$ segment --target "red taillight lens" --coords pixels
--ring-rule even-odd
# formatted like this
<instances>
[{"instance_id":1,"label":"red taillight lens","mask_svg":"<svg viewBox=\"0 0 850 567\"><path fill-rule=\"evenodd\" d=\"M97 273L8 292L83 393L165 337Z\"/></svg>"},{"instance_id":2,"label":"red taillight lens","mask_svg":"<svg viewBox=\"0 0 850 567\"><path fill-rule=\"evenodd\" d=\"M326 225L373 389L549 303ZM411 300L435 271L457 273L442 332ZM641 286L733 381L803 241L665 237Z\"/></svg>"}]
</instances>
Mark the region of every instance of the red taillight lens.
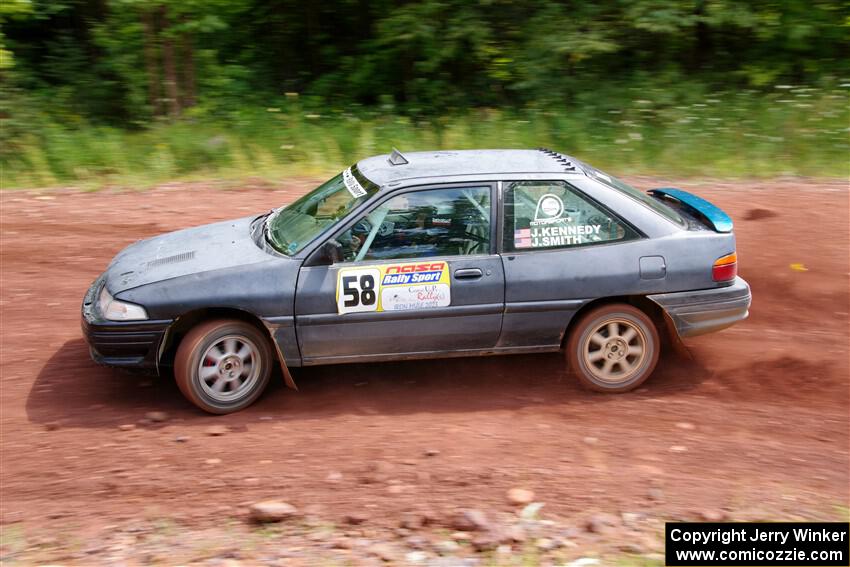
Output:
<instances>
[{"instance_id":1,"label":"red taillight lens","mask_svg":"<svg viewBox=\"0 0 850 567\"><path fill-rule=\"evenodd\" d=\"M736 253L731 253L720 258L715 261L712 268L712 277L715 282L723 282L733 280L737 275L737 257Z\"/></svg>"}]
</instances>

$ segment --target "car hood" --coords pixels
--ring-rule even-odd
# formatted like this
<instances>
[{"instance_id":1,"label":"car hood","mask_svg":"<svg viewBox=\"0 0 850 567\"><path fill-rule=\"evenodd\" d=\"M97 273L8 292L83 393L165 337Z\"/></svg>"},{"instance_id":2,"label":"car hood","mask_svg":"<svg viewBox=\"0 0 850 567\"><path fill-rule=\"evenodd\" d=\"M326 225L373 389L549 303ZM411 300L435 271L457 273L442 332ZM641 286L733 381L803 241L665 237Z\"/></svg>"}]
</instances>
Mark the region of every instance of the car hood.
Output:
<instances>
[{"instance_id":1,"label":"car hood","mask_svg":"<svg viewBox=\"0 0 850 567\"><path fill-rule=\"evenodd\" d=\"M136 242L117 254L107 269L107 289L114 295L127 290L152 283L188 275L252 264L269 260L273 257L257 245L251 235L251 224L256 216L216 223L169 233Z\"/></svg>"}]
</instances>

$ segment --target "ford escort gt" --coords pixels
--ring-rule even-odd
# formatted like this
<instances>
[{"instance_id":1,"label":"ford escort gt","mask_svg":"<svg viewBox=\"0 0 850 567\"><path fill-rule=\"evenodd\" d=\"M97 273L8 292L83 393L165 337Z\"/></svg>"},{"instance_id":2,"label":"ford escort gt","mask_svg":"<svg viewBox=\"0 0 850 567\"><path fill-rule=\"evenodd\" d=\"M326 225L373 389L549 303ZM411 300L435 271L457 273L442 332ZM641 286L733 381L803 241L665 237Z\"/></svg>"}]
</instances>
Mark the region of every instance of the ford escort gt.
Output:
<instances>
[{"instance_id":1,"label":"ford escort gt","mask_svg":"<svg viewBox=\"0 0 850 567\"><path fill-rule=\"evenodd\" d=\"M571 372L588 388L604 392L625 392L643 383L655 369L665 336L690 337L722 329L746 318L751 300L749 285L737 275L736 242L730 217L708 201L680 189L660 188L643 192L575 158L546 150L484 150L393 153L364 159L292 203L266 213L165 234L134 243L118 254L84 296L81 323L94 360L105 365L165 372L170 368L182 393L205 412L224 414L245 408L261 395L276 364L289 386L296 387L288 367L419 358L563 351Z\"/></svg>"}]
</instances>

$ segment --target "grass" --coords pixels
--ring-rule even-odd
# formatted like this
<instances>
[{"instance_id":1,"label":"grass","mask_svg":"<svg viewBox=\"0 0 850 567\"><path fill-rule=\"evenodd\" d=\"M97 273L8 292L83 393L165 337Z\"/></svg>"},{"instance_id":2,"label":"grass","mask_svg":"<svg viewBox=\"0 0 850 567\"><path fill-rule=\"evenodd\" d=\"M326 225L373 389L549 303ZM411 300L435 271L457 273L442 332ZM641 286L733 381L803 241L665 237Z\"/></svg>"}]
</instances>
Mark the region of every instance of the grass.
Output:
<instances>
[{"instance_id":1,"label":"grass","mask_svg":"<svg viewBox=\"0 0 850 567\"><path fill-rule=\"evenodd\" d=\"M175 179L307 176L328 176L359 159L398 147L403 151L486 147L527 148L545 146L572 154L614 174L660 174L673 176L762 177L793 175L847 178L850 165L850 125L849 83L833 89L781 86L766 94L747 91L700 96L689 104L670 100L662 89L633 89L616 102L578 104L569 108L530 108L519 110L476 109L428 119L416 119L395 114L392 109L312 109L296 96L284 96L267 108L234 108L223 114L201 110L174 123L157 123L135 130L90 125L82 121L60 123L43 117L18 135L8 128L0 154L2 189L68 185L96 188L107 185L142 186Z\"/></svg>"}]
</instances>

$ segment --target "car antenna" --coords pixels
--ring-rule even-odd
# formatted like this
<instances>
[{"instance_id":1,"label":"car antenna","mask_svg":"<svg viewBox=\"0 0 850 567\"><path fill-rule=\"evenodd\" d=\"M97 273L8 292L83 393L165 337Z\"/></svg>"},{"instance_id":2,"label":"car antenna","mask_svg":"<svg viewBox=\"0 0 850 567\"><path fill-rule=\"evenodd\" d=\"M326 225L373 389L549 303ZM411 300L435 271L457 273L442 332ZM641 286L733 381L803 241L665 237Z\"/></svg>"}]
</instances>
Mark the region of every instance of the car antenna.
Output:
<instances>
[{"instance_id":1,"label":"car antenna","mask_svg":"<svg viewBox=\"0 0 850 567\"><path fill-rule=\"evenodd\" d=\"M405 165L409 163L406 157L397 149L393 148L388 160L389 164L394 166L399 165Z\"/></svg>"}]
</instances>

